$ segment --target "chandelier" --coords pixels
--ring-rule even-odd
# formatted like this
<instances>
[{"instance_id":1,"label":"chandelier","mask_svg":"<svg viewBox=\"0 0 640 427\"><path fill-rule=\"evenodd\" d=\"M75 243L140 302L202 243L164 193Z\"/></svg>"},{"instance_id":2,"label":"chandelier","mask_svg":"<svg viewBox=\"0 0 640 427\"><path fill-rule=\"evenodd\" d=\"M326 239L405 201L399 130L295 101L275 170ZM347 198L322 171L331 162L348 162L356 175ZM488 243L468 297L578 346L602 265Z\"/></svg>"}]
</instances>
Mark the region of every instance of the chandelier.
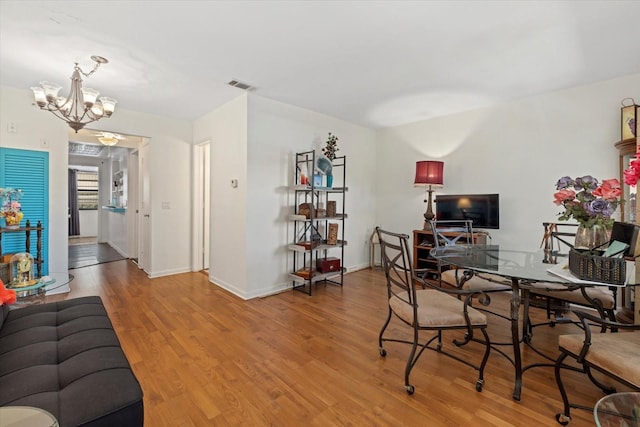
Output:
<instances>
[{"instance_id":1,"label":"chandelier","mask_svg":"<svg viewBox=\"0 0 640 427\"><path fill-rule=\"evenodd\" d=\"M74 71L71 77L71 87L68 97L57 96L61 87L55 84L44 81L40 82L40 86L31 88L34 94L36 103L40 109L51 112L57 117L67 122L69 126L77 132L87 124L98 120L104 117L110 117L114 111L117 102L114 98L102 97L97 100L100 91L90 88L83 88L81 75L87 77L91 76L101 64L109 63L106 58L99 56L90 56L95 63L95 67L86 74L75 62Z\"/></svg>"}]
</instances>

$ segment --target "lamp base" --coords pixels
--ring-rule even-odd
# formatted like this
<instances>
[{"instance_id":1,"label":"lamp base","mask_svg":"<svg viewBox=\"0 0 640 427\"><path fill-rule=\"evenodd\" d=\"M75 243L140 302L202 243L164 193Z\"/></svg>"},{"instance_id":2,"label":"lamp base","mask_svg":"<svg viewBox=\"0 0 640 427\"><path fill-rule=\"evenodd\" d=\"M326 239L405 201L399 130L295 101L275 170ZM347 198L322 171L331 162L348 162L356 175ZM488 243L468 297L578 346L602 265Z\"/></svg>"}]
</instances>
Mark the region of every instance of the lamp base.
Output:
<instances>
[{"instance_id":1,"label":"lamp base","mask_svg":"<svg viewBox=\"0 0 640 427\"><path fill-rule=\"evenodd\" d=\"M426 214L424 215L425 219L423 227L423 230L428 231L432 229L431 225L431 221L435 218L435 216L429 217L428 218Z\"/></svg>"},{"instance_id":2,"label":"lamp base","mask_svg":"<svg viewBox=\"0 0 640 427\"><path fill-rule=\"evenodd\" d=\"M424 216L425 222L424 220L423 230L427 231L431 230L431 226L430 222L435 218L435 214L433 213L432 206L432 195L433 191L431 186L429 186L427 191L428 193L428 197L425 201L427 204L427 209L423 216Z\"/></svg>"}]
</instances>

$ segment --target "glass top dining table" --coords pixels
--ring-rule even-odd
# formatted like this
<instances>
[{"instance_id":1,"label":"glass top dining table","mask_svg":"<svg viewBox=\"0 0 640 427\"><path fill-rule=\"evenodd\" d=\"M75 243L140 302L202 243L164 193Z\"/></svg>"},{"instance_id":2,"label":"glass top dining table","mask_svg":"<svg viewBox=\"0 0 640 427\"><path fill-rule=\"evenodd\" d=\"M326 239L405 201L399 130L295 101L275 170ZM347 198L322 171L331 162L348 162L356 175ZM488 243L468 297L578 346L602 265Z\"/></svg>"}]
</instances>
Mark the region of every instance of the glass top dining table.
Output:
<instances>
[{"instance_id":1,"label":"glass top dining table","mask_svg":"<svg viewBox=\"0 0 640 427\"><path fill-rule=\"evenodd\" d=\"M570 272L565 268L563 273L561 262L554 264L544 261L548 259L543 250L534 251L511 249L498 245L452 245L435 248L431 250L431 255L435 258L457 266L480 272L499 275L508 278L514 278L528 282L544 282L564 284L570 286L612 286L610 283L592 282L571 278ZM625 285L615 285L618 286L635 286L635 267L633 262L627 262L627 275L629 279ZM557 259L564 259L566 265L567 257Z\"/></svg>"},{"instance_id":2,"label":"glass top dining table","mask_svg":"<svg viewBox=\"0 0 640 427\"><path fill-rule=\"evenodd\" d=\"M544 289L545 283L566 285L567 290L582 289L585 295L584 288L595 286L612 286L606 283L582 281L572 277L569 271L563 268L567 258L560 259L560 264L552 264L548 262L549 256L542 250L532 251L508 248L498 245L451 245L434 248L430 252L431 256L448 264L473 272L486 273L503 277L511 284L512 292L510 307L511 335L514 356L512 361L515 369L515 380L513 398L519 401L521 396L522 380L522 374L529 367L523 367L520 345L522 341L520 329L520 307L522 300L521 289L528 299L528 290L534 286L538 289ZM637 282L635 278L635 266L634 262L628 262L627 284L622 286L635 286ZM557 291L557 286L549 288Z\"/></svg>"}]
</instances>

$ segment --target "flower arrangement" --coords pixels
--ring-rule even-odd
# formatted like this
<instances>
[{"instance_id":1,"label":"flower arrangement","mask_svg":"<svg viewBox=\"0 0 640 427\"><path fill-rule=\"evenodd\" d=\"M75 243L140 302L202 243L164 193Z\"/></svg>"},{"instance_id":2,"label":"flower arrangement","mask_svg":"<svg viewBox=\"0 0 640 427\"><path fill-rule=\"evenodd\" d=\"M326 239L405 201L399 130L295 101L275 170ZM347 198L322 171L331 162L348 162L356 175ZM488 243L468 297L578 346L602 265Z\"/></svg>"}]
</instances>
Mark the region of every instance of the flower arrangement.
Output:
<instances>
[{"instance_id":1,"label":"flower arrangement","mask_svg":"<svg viewBox=\"0 0 640 427\"><path fill-rule=\"evenodd\" d=\"M635 186L640 178L640 147L638 147L636 154L636 158L631 161L628 169L624 170L624 179L626 185Z\"/></svg>"},{"instance_id":2,"label":"flower arrangement","mask_svg":"<svg viewBox=\"0 0 640 427\"><path fill-rule=\"evenodd\" d=\"M18 189L4 188L0 188L0 199L2 199L2 203L0 206L0 217L4 218L7 227L12 226L18 226L23 217L23 214L19 200L22 195L22 190Z\"/></svg>"},{"instance_id":3,"label":"flower arrangement","mask_svg":"<svg viewBox=\"0 0 640 427\"><path fill-rule=\"evenodd\" d=\"M325 148L322 149L322 151L328 159L332 161L334 160L336 156L336 152L340 150L337 147L338 137L329 132L328 137Z\"/></svg>"},{"instance_id":4,"label":"flower arrangement","mask_svg":"<svg viewBox=\"0 0 640 427\"><path fill-rule=\"evenodd\" d=\"M567 176L560 178L555 186L558 191L554 194L554 204L564 206L565 211L559 214L558 220L568 220L573 217L580 225L586 228L591 228L595 225L602 225L608 229L612 227L614 220L611 216L622 201L620 197L622 193L619 181L615 179L603 180L601 184L595 177L589 175L573 179Z\"/></svg>"}]
</instances>

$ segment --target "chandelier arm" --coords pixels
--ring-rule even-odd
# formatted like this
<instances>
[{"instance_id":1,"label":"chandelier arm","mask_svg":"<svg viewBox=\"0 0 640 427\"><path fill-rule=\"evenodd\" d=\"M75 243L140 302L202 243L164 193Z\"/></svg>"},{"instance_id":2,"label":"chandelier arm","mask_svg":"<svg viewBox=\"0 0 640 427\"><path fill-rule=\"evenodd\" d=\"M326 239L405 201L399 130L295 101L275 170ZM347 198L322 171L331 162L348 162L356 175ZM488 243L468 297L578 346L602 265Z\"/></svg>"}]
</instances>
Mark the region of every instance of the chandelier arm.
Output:
<instances>
[{"instance_id":1,"label":"chandelier arm","mask_svg":"<svg viewBox=\"0 0 640 427\"><path fill-rule=\"evenodd\" d=\"M78 64L79 63L75 63L75 65L74 69L84 76L87 77L91 76L99 67L100 66L100 62L96 62L96 63L93 68L90 72L86 73L82 70Z\"/></svg>"}]
</instances>

